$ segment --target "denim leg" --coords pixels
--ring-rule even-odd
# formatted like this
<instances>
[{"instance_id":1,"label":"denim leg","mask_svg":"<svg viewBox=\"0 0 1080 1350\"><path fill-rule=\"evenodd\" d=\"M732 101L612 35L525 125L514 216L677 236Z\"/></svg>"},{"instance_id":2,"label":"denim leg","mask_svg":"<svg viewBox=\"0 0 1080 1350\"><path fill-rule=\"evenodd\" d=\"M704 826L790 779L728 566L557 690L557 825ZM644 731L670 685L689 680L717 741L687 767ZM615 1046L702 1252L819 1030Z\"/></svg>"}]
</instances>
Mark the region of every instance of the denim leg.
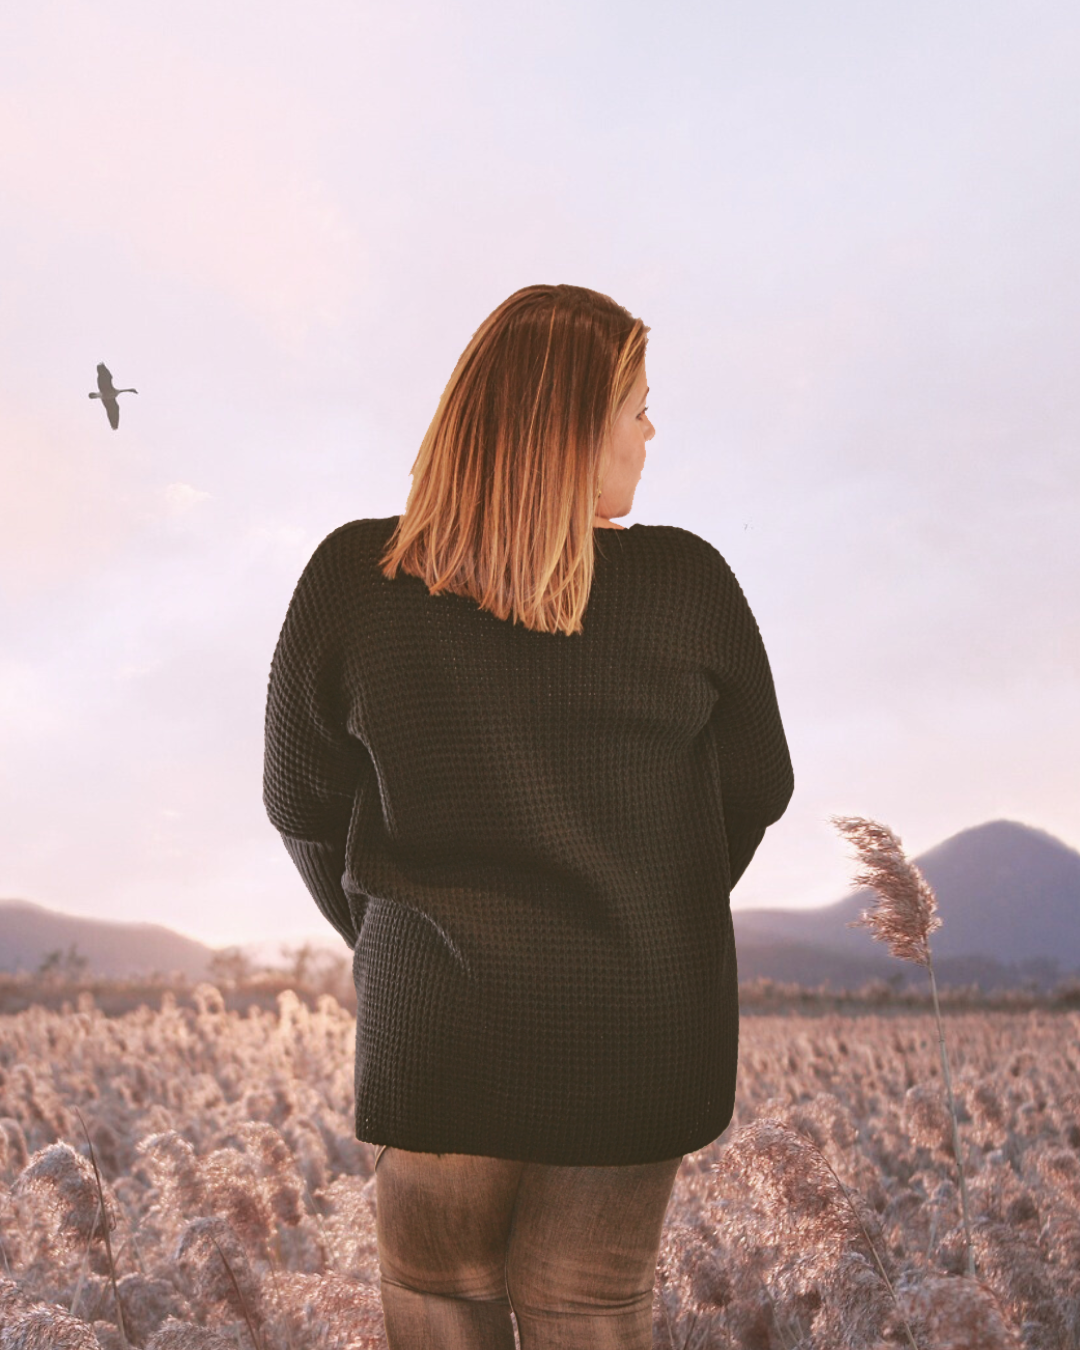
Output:
<instances>
[{"instance_id":1,"label":"denim leg","mask_svg":"<svg viewBox=\"0 0 1080 1350\"><path fill-rule=\"evenodd\" d=\"M376 1226L384 1317L389 1350L514 1350L515 1341L505 1277L506 1251L519 1181L525 1164L508 1160L457 1154L425 1154L387 1147L381 1154L376 1168Z\"/></svg>"},{"instance_id":2,"label":"denim leg","mask_svg":"<svg viewBox=\"0 0 1080 1350\"><path fill-rule=\"evenodd\" d=\"M681 1158L645 1165L594 1167L525 1166L518 1193L506 1267L506 1282L523 1350L651 1350L653 1289L664 1218Z\"/></svg>"}]
</instances>

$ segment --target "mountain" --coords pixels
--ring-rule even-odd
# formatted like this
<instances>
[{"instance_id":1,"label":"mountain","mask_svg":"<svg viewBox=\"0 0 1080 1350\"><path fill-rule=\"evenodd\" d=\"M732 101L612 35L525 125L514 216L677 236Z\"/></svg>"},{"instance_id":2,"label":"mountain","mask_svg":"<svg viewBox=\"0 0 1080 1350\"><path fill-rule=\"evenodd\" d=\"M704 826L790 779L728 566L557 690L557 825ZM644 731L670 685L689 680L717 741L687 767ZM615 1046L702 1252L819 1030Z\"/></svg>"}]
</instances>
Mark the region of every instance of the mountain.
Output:
<instances>
[{"instance_id":1,"label":"mountain","mask_svg":"<svg viewBox=\"0 0 1080 1350\"><path fill-rule=\"evenodd\" d=\"M1000 819L961 832L914 859L936 893L942 926L930 937L936 972L944 983L977 982L985 987L1020 983L1028 977L1043 984L1080 970L1080 854L1042 830ZM900 963L864 929L845 927L873 902L872 892L859 889L833 904L810 910L757 909L733 910L741 978L759 974L813 985L829 978L835 987L847 987L873 975L894 974L911 963ZM805 963L805 975L773 973L798 970L800 959ZM837 975L816 974L828 968Z\"/></svg>"},{"instance_id":2,"label":"mountain","mask_svg":"<svg viewBox=\"0 0 1080 1350\"><path fill-rule=\"evenodd\" d=\"M193 980L206 979L214 949L157 924L112 922L64 914L22 900L0 900L0 971L36 971L50 952L66 953L73 945L78 955L87 959L89 972L111 978L178 972Z\"/></svg>"},{"instance_id":3,"label":"mountain","mask_svg":"<svg viewBox=\"0 0 1080 1350\"><path fill-rule=\"evenodd\" d=\"M1080 969L1080 854L1043 831L1001 819L963 831L914 859L937 893L942 927L931 936L936 976L942 985L979 983L986 990L1034 981L1045 988ZM864 930L844 926L873 902L870 891L857 891L830 905L811 910L733 909L740 979L764 976L787 983L853 988L874 977L925 983L925 973L915 965L895 959ZM178 971L194 980L206 978L214 949L155 924L109 922L63 914L23 901L0 901L0 971L37 970L48 953L76 948L94 974L116 977ZM325 934L311 944L339 955L347 950L337 938ZM253 945L247 953L267 959L268 953Z\"/></svg>"}]
</instances>

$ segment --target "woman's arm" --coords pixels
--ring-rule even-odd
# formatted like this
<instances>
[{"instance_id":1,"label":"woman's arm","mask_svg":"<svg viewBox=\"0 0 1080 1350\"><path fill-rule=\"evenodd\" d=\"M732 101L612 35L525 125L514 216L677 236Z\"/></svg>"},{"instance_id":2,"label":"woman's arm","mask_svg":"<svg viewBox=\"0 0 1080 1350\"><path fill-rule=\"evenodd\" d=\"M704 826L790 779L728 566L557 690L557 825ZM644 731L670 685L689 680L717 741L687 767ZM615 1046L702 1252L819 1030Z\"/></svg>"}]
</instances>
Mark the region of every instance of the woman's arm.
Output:
<instances>
[{"instance_id":1,"label":"woman's arm","mask_svg":"<svg viewBox=\"0 0 1080 1350\"><path fill-rule=\"evenodd\" d=\"M714 550L717 565L710 607L714 615L714 652L710 674L719 694L709 723L719 758L732 889L745 871L769 826L781 817L793 793L793 772L770 667L758 626L738 582L720 554Z\"/></svg>"},{"instance_id":2,"label":"woman's arm","mask_svg":"<svg viewBox=\"0 0 1080 1350\"><path fill-rule=\"evenodd\" d=\"M345 729L345 706L336 629L334 596L338 581L328 563L325 540L302 574L291 601L272 660L266 709L263 798L267 813L320 910L351 948L357 937L354 917L341 882L346 867L346 841L366 750Z\"/></svg>"}]
</instances>

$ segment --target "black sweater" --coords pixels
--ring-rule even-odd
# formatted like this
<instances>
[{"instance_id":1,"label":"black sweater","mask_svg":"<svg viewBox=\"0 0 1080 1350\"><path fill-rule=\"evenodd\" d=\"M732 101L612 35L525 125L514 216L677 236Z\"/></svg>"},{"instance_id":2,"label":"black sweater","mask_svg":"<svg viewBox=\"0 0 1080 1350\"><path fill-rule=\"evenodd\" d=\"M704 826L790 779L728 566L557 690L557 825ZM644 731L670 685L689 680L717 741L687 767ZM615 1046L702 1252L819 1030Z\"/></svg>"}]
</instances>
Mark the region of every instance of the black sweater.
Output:
<instances>
[{"instance_id":1,"label":"black sweater","mask_svg":"<svg viewBox=\"0 0 1080 1350\"><path fill-rule=\"evenodd\" d=\"M730 569L713 545L683 528L659 525L594 530L595 573L581 634L539 633L495 616L464 596L431 593L414 575L384 578L377 564L397 517L347 523L320 544L296 587L272 661L266 721L264 804L317 904L351 948L358 996L355 1123L358 1139L419 1151L468 1153L561 1164L630 1164L671 1158L704 1146L724 1131L732 1116L738 1048L738 990L729 892L792 794L792 770L766 655L754 618Z\"/></svg>"}]
</instances>

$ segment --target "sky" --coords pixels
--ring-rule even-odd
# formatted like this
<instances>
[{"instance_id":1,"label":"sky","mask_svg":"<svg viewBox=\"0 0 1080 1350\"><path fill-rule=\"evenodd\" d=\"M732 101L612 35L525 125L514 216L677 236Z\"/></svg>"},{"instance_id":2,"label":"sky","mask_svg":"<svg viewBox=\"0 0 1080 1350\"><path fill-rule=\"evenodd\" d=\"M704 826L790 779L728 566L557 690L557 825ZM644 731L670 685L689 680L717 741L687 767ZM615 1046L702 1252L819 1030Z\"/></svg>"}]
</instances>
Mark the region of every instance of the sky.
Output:
<instances>
[{"instance_id":1,"label":"sky","mask_svg":"<svg viewBox=\"0 0 1080 1350\"><path fill-rule=\"evenodd\" d=\"M1019 819L1080 847L1080 377L1080 98L1080 11L1069 1L712 0L703 2L310 0L307 5L42 1L4 15L0 63L0 894L92 917L160 922L214 945L330 933L261 807L263 711L270 658L293 586L316 544L341 522L402 511L414 458L448 376L477 325L507 294L534 282L583 284L611 295L651 326L647 364L655 437L627 524L678 524L712 542L734 568L765 638L795 768L796 794L733 895L734 907L821 905L846 893L851 865L829 816L855 813L887 822L913 854L991 818ZM88 395L100 360L125 387L118 432Z\"/></svg>"}]
</instances>

